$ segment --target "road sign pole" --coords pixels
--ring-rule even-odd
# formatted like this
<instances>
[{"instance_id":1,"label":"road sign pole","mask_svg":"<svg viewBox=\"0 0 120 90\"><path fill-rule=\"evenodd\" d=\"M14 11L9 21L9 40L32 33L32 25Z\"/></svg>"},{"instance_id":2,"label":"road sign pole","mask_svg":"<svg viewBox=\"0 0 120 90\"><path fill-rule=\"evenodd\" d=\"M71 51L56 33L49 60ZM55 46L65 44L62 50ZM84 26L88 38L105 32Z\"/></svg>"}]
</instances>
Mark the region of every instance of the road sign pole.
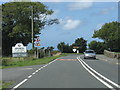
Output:
<instances>
[{"instance_id":1,"label":"road sign pole","mask_svg":"<svg viewBox=\"0 0 120 90\"><path fill-rule=\"evenodd\" d=\"M39 51L37 46L37 57L38 59L39 57L39 52L38 51Z\"/></svg>"}]
</instances>

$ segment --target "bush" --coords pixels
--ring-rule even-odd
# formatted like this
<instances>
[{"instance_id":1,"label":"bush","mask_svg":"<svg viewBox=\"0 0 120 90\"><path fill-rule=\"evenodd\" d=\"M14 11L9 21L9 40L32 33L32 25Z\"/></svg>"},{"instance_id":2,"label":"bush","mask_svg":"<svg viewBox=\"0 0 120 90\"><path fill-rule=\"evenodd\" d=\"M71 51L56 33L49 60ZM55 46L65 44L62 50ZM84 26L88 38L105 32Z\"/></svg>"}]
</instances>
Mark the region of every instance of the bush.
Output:
<instances>
[{"instance_id":1,"label":"bush","mask_svg":"<svg viewBox=\"0 0 120 90\"><path fill-rule=\"evenodd\" d=\"M52 53L53 55L61 52L59 51L52 51Z\"/></svg>"},{"instance_id":2,"label":"bush","mask_svg":"<svg viewBox=\"0 0 120 90\"><path fill-rule=\"evenodd\" d=\"M13 60L11 59L2 59L2 65L4 66L8 66L12 64L13 64Z\"/></svg>"},{"instance_id":3,"label":"bush","mask_svg":"<svg viewBox=\"0 0 120 90\"><path fill-rule=\"evenodd\" d=\"M88 44L90 50L91 49L95 51L95 52L99 54L103 54L103 53L106 48L106 46L104 42L99 42L94 40L92 41Z\"/></svg>"}]
</instances>

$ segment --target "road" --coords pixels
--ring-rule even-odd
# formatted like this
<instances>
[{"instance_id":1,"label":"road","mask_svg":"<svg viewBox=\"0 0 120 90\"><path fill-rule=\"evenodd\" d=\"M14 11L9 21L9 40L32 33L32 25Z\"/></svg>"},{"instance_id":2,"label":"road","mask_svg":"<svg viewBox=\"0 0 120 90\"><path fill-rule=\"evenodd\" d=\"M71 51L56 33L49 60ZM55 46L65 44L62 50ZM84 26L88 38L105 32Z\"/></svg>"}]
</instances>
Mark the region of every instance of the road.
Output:
<instances>
[{"instance_id":1,"label":"road","mask_svg":"<svg viewBox=\"0 0 120 90\"><path fill-rule=\"evenodd\" d=\"M50 63L43 66L39 68L32 73L27 77L24 78L23 81L22 81L18 83L13 87L14 89L17 88L111 88L118 87L114 85L118 85L118 65L114 64L111 64L101 60L89 59L83 59L83 55L71 54L71 55L59 58ZM90 69L91 68L98 72L100 74L99 76ZM104 77L100 77L100 75L102 75ZM107 81L106 79L107 77Z\"/></svg>"}]
</instances>

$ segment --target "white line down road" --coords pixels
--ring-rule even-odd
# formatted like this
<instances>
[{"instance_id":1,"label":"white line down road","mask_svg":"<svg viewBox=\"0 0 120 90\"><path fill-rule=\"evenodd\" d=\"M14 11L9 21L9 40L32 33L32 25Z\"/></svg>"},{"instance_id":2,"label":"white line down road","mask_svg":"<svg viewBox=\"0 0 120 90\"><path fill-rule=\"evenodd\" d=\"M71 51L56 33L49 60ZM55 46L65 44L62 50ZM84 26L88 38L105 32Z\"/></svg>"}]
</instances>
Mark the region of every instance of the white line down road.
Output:
<instances>
[{"instance_id":1,"label":"white line down road","mask_svg":"<svg viewBox=\"0 0 120 90\"><path fill-rule=\"evenodd\" d=\"M56 59L43 66L39 68L39 69L32 73L32 75L30 75L25 79L21 82L11 89L12 90L14 90L18 88L19 87L29 79L38 72L47 66L51 64L56 61Z\"/></svg>"},{"instance_id":2,"label":"white line down road","mask_svg":"<svg viewBox=\"0 0 120 90\"><path fill-rule=\"evenodd\" d=\"M120 86L112 81L99 73L92 68L87 64L80 57L77 57L78 61L81 63L82 66L93 76L102 83L109 88L113 90L117 90L113 86L115 86L116 88L120 88ZM110 85L109 83L111 83L113 86ZM101 79L101 78L103 78ZM108 82L110 82L108 83ZM107 82L106 82L107 81Z\"/></svg>"}]
</instances>

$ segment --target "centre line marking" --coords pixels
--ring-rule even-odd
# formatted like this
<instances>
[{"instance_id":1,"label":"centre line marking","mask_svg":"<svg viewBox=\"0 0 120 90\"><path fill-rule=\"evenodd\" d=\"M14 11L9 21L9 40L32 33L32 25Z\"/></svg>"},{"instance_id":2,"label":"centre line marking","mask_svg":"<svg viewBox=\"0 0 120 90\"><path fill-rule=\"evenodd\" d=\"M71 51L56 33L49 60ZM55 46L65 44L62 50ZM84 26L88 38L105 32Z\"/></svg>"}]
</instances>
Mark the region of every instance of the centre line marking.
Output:
<instances>
[{"instance_id":1,"label":"centre line marking","mask_svg":"<svg viewBox=\"0 0 120 90\"><path fill-rule=\"evenodd\" d=\"M30 78L33 76L31 75L29 76L27 77Z\"/></svg>"},{"instance_id":2,"label":"centre line marking","mask_svg":"<svg viewBox=\"0 0 120 90\"><path fill-rule=\"evenodd\" d=\"M29 79L24 79L24 80L14 87L13 88L12 90L14 90L27 81Z\"/></svg>"},{"instance_id":3,"label":"centre line marking","mask_svg":"<svg viewBox=\"0 0 120 90\"><path fill-rule=\"evenodd\" d=\"M34 72L33 71L32 75L30 75L25 79L21 82L12 88L11 90L14 90L21 86L23 84L35 74L37 74L35 73L41 70L52 63L56 61L56 59L52 61L40 68Z\"/></svg>"}]
</instances>

